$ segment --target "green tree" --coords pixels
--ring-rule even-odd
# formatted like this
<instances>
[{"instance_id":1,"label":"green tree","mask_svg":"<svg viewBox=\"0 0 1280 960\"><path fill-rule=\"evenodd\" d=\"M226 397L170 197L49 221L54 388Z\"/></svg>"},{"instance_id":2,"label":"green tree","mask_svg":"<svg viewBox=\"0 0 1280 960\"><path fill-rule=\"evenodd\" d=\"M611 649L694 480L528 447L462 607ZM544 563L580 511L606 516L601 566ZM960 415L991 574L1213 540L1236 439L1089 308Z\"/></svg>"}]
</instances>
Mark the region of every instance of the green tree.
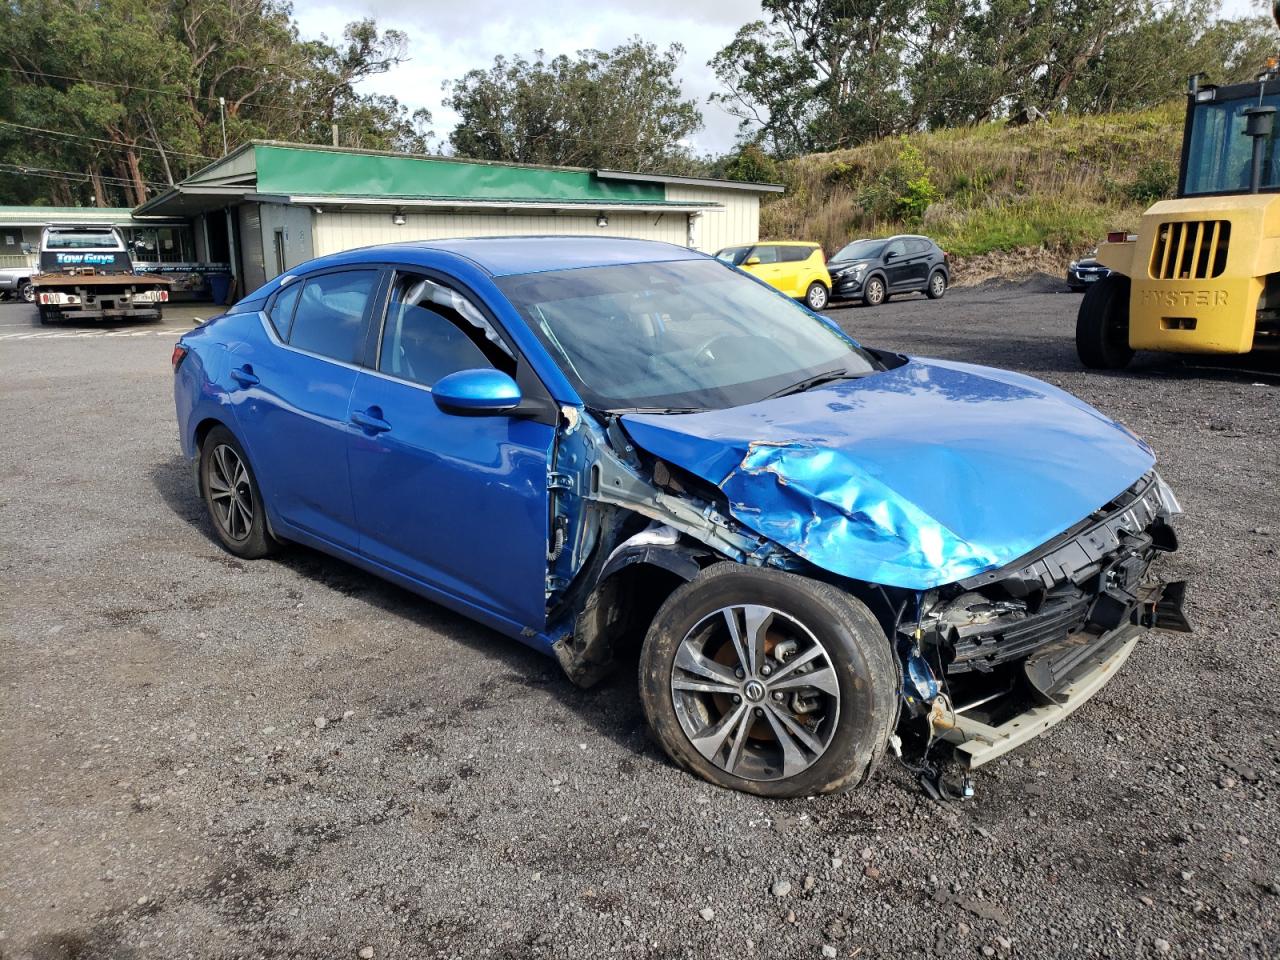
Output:
<instances>
[{"instance_id":1,"label":"green tree","mask_svg":"<svg viewBox=\"0 0 1280 960\"><path fill-rule=\"evenodd\" d=\"M0 44L0 202L53 202L61 204L134 205L223 154L223 114L228 148L252 138L329 142L336 122L342 143L388 149L423 149L429 137L429 114L408 112L394 97L358 94L355 84L404 60L405 37L396 31L380 32L372 19L349 24L340 43L301 40L286 2L264 0L11 0Z\"/></svg>"},{"instance_id":2,"label":"green tree","mask_svg":"<svg viewBox=\"0 0 1280 960\"><path fill-rule=\"evenodd\" d=\"M497 57L489 70L473 70L451 84L447 103L461 118L449 139L458 155L477 159L590 167L615 167L642 171L683 169L695 163L683 141L703 125L695 101L684 98L675 74L684 49L677 44L663 50L636 38L610 51L582 50L574 58L562 55L549 60L541 50L532 59Z\"/></svg>"}]
</instances>

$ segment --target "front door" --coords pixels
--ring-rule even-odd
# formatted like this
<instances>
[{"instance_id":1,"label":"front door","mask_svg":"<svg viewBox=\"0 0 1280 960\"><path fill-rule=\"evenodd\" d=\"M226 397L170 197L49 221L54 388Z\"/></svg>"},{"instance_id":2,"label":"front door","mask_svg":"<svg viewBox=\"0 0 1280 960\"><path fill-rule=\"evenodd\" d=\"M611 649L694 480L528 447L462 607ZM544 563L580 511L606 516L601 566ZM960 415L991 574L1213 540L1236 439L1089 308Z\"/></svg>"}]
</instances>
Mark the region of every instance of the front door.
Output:
<instances>
[{"instance_id":1,"label":"front door","mask_svg":"<svg viewBox=\"0 0 1280 960\"><path fill-rule=\"evenodd\" d=\"M244 342L235 346L229 377L237 398L234 409L271 514L294 529L353 551L357 541L347 462L348 411L380 271L369 269L321 273L292 283L274 299L269 318L284 345L268 341L259 346Z\"/></svg>"},{"instance_id":2,"label":"front door","mask_svg":"<svg viewBox=\"0 0 1280 960\"><path fill-rule=\"evenodd\" d=\"M353 429L348 449L361 552L370 559L445 594L520 627L544 627L548 514L547 471L555 427L513 416L463 416L442 412L433 401L429 387L443 376L463 369L496 368L515 375L517 359L485 314L467 298L435 279L404 271L394 276L375 369L358 375L350 406Z\"/></svg>"},{"instance_id":3,"label":"front door","mask_svg":"<svg viewBox=\"0 0 1280 960\"><path fill-rule=\"evenodd\" d=\"M895 239L889 243L885 251L883 259L887 284L890 291L897 290L909 285L911 269L905 243L902 239Z\"/></svg>"}]
</instances>

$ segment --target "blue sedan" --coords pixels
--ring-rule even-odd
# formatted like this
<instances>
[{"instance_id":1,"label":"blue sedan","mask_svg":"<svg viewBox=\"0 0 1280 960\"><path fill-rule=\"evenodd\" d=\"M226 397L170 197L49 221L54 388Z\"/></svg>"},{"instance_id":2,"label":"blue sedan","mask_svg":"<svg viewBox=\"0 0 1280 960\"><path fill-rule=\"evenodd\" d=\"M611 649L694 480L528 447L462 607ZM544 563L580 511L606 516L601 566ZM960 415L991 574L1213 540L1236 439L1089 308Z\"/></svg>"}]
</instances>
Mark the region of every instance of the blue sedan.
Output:
<instances>
[{"instance_id":1,"label":"blue sedan","mask_svg":"<svg viewBox=\"0 0 1280 960\"><path fill-rule=\"evenodd\" d=\"M585 686L638 655L641 701L656 738L679 765L721 786L777 797L842 791L866 780L904 725L923 733L912 769L929 769L941 741L969 766L988 761L1063 719L1111 677L1147 628L1189 629L1180 609L1184 585L1157 580L1152 564L1175 547L1176 498L1155 471L1152 450L1127 429L1055 387L1014 373L869 349L771 288L694 251L661 243L588 238L523 237L394 244L326 256L287 272L179 340L173 356L179 435L218 540L237 557L262 558L287 541L323 551L399 584L558 659L571 680Z\"/></svg>"}]
</instances>

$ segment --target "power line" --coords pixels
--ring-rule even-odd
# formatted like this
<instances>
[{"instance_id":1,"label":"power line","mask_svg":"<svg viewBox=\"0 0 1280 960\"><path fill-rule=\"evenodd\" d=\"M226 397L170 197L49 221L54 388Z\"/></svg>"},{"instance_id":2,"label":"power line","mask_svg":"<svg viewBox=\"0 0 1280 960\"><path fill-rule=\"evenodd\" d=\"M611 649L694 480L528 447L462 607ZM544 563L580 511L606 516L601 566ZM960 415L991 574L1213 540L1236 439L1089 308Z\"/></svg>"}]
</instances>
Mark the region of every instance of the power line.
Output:
<instances>
[{"instance_id":1,"label":"power line","mask_svg":"<svg viewBox=\"0 0 1280 960\"><path fill-rule=\"evenodd\" d=\"M118 149L129 150L143 150L175 156L182 156L208 160L213 160L218 158L206 155L172 149L163 149L140 144L130 145L84 134L79 134L55 130L0 120L0 125L16 128L31 132L59 137L91 141Z\"/></svg>"},{"instance_id":2,"label":"power line","mask_svg":"<svg viewBox=\"0 0 1280 960\"><path fill-rule=\"evenodd\" d=\"M92 182L92 175L81 171L72 171L53 168L30 167L23 165L6 162L0 162L0 167L8 168L10 172L26 175L59 175L65 179L75 179L81 182ZM167 190L172 185L165 183L141 179L136 181L132 179L104 175L97 176L100 180L120 185L134 185L138 183Z\"/></svg>"},{"instance_id":3,"label":"power line","mask_svg":"<svg viewBox=\"0 0 1280 960\"><path fill-rule=\"evenodd\" d=\"M218 104L219 96L186 93L140 86L133 84L101 80L50 73L44 71L7 66L0 66L0 70L24 76L37 76L49 79L57 79L90 85L103 86L142 92L154 93L174 99L183 100L193 99ZM322 111L305 110L253 100L241 100L239 106L253 106L259 109L269 111L273 110L301 116L310 116L329 120L329 114Z\"/></svg>"}]
</instances>

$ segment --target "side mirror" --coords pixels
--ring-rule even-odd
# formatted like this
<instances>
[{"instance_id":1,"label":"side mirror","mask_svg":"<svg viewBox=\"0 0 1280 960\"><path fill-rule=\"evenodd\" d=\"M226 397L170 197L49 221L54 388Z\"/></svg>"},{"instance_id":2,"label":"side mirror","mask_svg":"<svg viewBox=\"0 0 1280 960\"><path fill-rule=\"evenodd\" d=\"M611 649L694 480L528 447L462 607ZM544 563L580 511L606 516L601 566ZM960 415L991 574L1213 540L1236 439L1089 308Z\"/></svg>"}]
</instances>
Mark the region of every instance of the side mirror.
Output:
<instances>
[{"instance_id":1,"label":"side mirror","mask_svg":"<svg viewBox=\"0 0 1280 960\"><path fill-rule=\"evenodd\" d=\"M751 256L744 262L743 266L751 266L758 265L762 262L758 256Z\"/></svg>"},{"instance_id":2,"label":"side mirror","mask_svg":"<svg viewBox=\"0 0 1280 960\"><path fill-rule=\"evenodd\" d=\"M890 250L885 252L884 256L884 260L887 261L896 258L898 255L898 251Z\"/></svg>"},{"instance_id":3,"label":"side mirror","mask_svg":"<svg viewBox=\"0 0 1280 960\"><path fill-rule=\"evenodd\" d=\"M434 401L441 410L447 413L465 415L492 415L510 412L521 402L522 396L519 386L509 375L493 369L469 369L450 374L440 379L431 388Z\"/></svg>"}]
</instances>

